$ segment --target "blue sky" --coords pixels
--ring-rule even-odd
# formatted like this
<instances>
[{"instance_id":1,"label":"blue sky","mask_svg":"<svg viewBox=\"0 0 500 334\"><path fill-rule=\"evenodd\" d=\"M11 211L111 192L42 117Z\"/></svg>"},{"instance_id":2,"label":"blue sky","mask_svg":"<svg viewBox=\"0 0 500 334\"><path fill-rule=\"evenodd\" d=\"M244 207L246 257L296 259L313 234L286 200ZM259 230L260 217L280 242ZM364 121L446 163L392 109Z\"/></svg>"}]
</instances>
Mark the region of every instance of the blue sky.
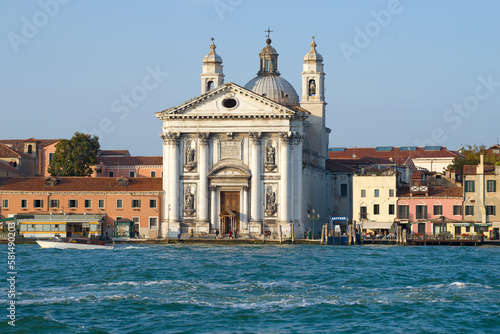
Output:
<instances>
[{"instance_id":1,"label":"blue sky","mask_svg":"<svg viewBox=\"0 0 500 334\"><path fill-rule=\"evenodd\" d=\"M0 138L70 138L75 131L99 133L103 149L129 149L133 155L161 155L161 123L154 114L200 94L200 77L202 60L209 50L210 38L214 36L218 54L223 58L225 80L242 86L256 75L258 68L258 54L265 45L265 30L271 26L273 45L280 55L279 70L300 94L303 57L310 49L311 36L316 35L317 48L324 58L326 76L327 126L331 128L330 146L365 147L379 146L440 145L453 149L469 144L495 144L500 136L498 129L500 107L500 1L491 0L469 1L461 0L307 1L215 0L153 1L97 1L41 0L37 1L1 1L0 6L0 113Z\"/></svg>"}]
</instances>

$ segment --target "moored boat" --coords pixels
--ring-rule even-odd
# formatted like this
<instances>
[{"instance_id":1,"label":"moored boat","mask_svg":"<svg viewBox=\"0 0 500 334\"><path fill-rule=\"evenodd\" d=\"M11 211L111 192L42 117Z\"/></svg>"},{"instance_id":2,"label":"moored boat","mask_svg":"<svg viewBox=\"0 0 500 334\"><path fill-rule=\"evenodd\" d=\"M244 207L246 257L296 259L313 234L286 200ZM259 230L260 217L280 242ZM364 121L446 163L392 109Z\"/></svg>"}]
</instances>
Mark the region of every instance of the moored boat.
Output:
<instances>
[{"instance_id":1,"label":"moored boat","mask_svg":"<svg viewBox=\"0 0 500 334\"><path fill-rule=\"evenodd\" d=\"M103 241L99 240L85 239L73 239L65 240L58 238L47 240L36 240L37 243L43 248L73 249L113 249L115 244L107 244Z\"/></svg>"}]
</instances>

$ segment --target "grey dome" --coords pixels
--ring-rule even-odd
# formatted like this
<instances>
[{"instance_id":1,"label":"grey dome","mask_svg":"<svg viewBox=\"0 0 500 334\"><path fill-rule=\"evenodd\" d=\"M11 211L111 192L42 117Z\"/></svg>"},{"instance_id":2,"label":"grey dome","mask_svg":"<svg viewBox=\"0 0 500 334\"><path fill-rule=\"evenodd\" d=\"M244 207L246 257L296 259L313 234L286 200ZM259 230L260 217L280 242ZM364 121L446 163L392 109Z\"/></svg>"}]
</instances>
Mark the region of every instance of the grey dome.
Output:
<instances>
[{"instance_id":1,"label":"grey dome","mask_svg":"<svg viewBox=\"0 0 500 334\"><path fill-rule=\"evenodd\" d=\"M283 105L299 105L299 98L295 90L291 84L285 79L278 75L259 75L248 82L244 87L245 88L254 92L258 94L266 97L274 101Z\"/></svg>"}]
</instances>

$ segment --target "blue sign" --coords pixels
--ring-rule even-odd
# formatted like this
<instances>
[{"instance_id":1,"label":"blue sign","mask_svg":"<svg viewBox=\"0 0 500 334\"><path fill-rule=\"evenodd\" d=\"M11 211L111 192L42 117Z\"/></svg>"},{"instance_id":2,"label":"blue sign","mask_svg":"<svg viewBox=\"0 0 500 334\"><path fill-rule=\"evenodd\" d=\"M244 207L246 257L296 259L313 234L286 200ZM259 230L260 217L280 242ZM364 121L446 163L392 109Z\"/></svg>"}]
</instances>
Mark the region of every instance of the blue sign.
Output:
<instances>
[{"instance_id":1,"label":"blue sign","mask_svg":"<svg viewBox=\"0 0 500 334\"><path fill-rule=\"evenodd\" d=\"M333 221L348 220L348 217L344 216L335 216L337 217L332 217L330 218L332 222Z\"/></svg>"}]
</instances>

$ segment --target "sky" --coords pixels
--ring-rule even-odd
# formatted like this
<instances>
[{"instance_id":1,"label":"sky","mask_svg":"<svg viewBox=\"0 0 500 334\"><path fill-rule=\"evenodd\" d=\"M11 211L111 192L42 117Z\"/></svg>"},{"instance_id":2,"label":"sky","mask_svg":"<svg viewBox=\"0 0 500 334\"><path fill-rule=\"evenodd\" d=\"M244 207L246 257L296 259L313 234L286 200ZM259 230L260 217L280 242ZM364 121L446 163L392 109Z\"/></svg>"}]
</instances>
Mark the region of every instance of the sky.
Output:
<instances>
[{"instance_id":1,"label":"sky","mask_svg":"<svg viewBox=\"0 0 500 334\"><path fill-rule=\"evenodd\" d=\"M225 80L243 86L256 75L259 67L259 52L265 46L266 30L271 27L272 46L279 52L279 71L295 88L300 97L303 57L310 49L311 37L315 36L318 51L324 58L326 78L326 124L331 130L329 147L422 146L445 146L452 150L471 143L489 146L498 143L500 118L500 0L366 0L284 1L244 0L122 1L96 0L0 1L0 139L37 139L71 138L76 131L99 135L102 149L128 149L132 155L162 155L161 122L154 114L200 95L200 77L203 57L209 52L210 38L215 38L216 50L223 60Z\"/></svg>"}]
</instances>

